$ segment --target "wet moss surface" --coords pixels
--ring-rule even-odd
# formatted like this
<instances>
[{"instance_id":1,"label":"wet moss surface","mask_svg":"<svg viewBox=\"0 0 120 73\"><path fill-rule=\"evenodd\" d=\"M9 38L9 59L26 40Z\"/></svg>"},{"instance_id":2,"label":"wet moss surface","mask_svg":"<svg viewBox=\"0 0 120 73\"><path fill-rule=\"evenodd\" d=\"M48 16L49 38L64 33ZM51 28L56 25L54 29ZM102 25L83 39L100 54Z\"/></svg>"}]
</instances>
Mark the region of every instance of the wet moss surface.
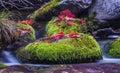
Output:
<instances>
[{"instance_id":1,"label":"wet moss surface","mask_svg":"<svg viewBox=\"0 0 120 73\"><path fill-rule=\"evenodd\" d=\"M26 61L37 63L43 63L52 64L56 63L54 64L69 63L73 63L88 62L92 62L99 59L102 59L102 53L100 48L98 44L92 36L84 34L81 34L81 37L77 38L70 38L62 39L58 41L51 43L39 42L35 42L31 43L24 48L20 49L17 54L20 59L21 56L21 60ZM27 56L29 57L24 58L25 55L22 55L26 53L26 57Z\"/></svg>"}]
</instances>

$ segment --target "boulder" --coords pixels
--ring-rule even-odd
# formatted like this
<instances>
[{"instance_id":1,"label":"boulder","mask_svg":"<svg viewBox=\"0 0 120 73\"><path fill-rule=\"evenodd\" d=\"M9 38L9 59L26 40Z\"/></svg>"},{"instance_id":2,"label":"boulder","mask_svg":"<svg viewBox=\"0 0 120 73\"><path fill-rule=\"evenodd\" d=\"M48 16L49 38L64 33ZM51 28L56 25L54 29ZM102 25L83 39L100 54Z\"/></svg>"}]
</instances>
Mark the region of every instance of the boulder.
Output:
<instances>
[{"instance_id":1,"label":"boulder","mask_svg":"<svg viewBox=\"0 0 120 73\"><path fill-rule=\"evenodd\" d=\"M41 8L37 10L31 15L29 15L29 17L36 20L36 21L49 20L53 17L51 16L57 16L58 15L60 11L68 9L72 11L75 15L78 15L88 8L92 3L92 0L51 0L51 1L42 6Z\"/></svg>"},{"instance_id":2,"label":"boulder","mask_svg":"<svg viewBox=\"0 0 120 73\"><path fill-rule=\"evenodd\" d=\"M80 23L80 19L77 19L77 18L73 20L73 25L69 25L66 21L67 20L63 20L59 22L54 22L55 18L54 17L51 21L50 20L46 26L46 31L47 35L55 34L56 33L60 31L64 31L65 34L67 34L71 32L71 31L75 32L82 33L86 30L85 29ZM60 27L59 25L60 23Z\"/></svg>"},{"instance_id":3,"label":"boulder","mask_svg":"<svg viewBox=\"0 0 120 73\"><path fill-rule=\"evenodd\" d=\"M34 19L37 21L46 20L50 20L52 18L50 17L54 15L52 14L56 14L56 13L57 12L51 9L55 9L53 8L58 5L61 0L51 0L51 1L45 4L33 13L28 16L29 18ZM51 12L56 12L54 13Z\"/></svg>"},{"instance_id":4,"label":"boulder","mask_svg":"<svg viewBox=\"0 0 120 73\"><path fill-rule=\"evenodd\" d=\"M94 0L93 3L89 9L89 13L91 13L95 12L97 14L95 18L99 19L101 22L104 22L108 20L111 20L120 18L120 5L119 7L120 1L118 0L110 0L112 1L108 0Z\"/></svg>"},{"instance_id":5,"label":"boulder","mask_svg":"<svg viewBox=\"0 0 120 73\"><path fill-rule=\"evenodd\" d=\"M11 66L4 68L0 69L0 73L10 73L8 72L15 73L35 73L35 72L31 70L24 67L25 66L21 66L15 65L17 66Z\"/></svg>"},{"instance_id":6,"label":"boulder","mask_svg":"<svg viewBox=\"0 0 120 73\"><path fill-rule=\"evenodd\" d=\"M60 9L60 10L65 10L65 9L68 9L71 10L74 14L78 15L91 6L93 0L63 0L58 4L57 7L60 7L58 9ZM57 9L57 8L56 9Z\"/></svg>"},{"instance_id":7,"label":"boulder","mask_svg":"<svg viewBox=\"0 0 120 73\"><path fill-rule=\"evenodd\" d=\"M36 39L35 35L35 31L34 31L33 27L28 24L22 23L18 23L16 24L17 26L17 31L16 31L19 37L18 38L16 41L10 44L8 44L6 48L4 49L6 50L8 50L11 51L9 50L13 51L17 49L22 46L26 45Z\"/></svg>"},{"instance_id":8,"label":"boulder","mask_svg":"<svg viewBox=\"0 0 120 73\"><path fill-rule=\"evenodd\" d=\"M21 65L17 66L19 65L11 66L6 68L0 69L0 72L3 73L10 72L25 73L119 73L120 71L120 64L108 63L101 64L95 63L89 63L87 64L73 64L63 65L59 65L45 66L33 66L25 65Z\"/></svg>"},{"instance_id":9,"label":"boulder","mask_svg":"<svg viewBox=\"0 0 120 73\"><path fill-rule=\"evenodd\" d=\"M110 43L107 51L110 56L110 57L119 58L120 58L120 38L116 39L111 42Z\"/></svg>"},{"instance_id":10,"label":"boulder","mask_svg":"<svg viewBox=\"0 0 120 73\"><path fill-rule=\"evenodd\" d=\"M6 19L1 19L0 26L0 48L4 49L2 48L8 48L9 46L9 49L11 44L11 49L12 48L16 48L14 47L16 46L12 47L14 44L21 44L17 42L19 42L30 41L31 39L31 41L36 39L35 36L35 32L33 28L31 28L33 27L28 24L22 23L17 23L13 21ZM16 47L18 47L17 45Z\"/></svg>"},{"instance_id":11,"label":"boulder","mask_svg":"<svg viewBox=\"0 0 120 73\"><path fill-rule=\"evenodd\" d=\"M91 62L101 59L102 59L102 53L100 47L93 37L89 35L84 34L80 34L80 37L78 38L70 38L62 39L52 43L42 42L43 41L39 42L35 42L31 43L28 45L24 47L23 47L16 51L16 53L17 57L21 59L24 62L39 63L39 64L43 63L48 64L61 64L61 63L63 64L74 63Z\"/></svg>"},{"instance_id":12,"label":"boulder","mask_svg":"<svg viewBox=\"0 0 120 73\"><path fill-rule=\"evenodd\" d=\"M120 4L119 0L110 0L112 1L106 0L59 0L57 1L51 1L42 6L41 8L36 11L31 15L30 14L30 18L32 18L36 20L36 21L49 20L50 20L52 16L57 16L61 10L69 9L77 16L82 16L93 13L96 13L96 17L94 17L100 21L100 22L105 23L107 22L111 25L108 25L114 28L118 28L118 26L120 27L118 24L119 22L120 24L119 20L120 16L120 8L119 4Z\"/></svg>"},{"instance_id":13,"label":"boulder","mask_svg":"<svg viewBox=\"0 0 120 73\"><path fill-rule=\"evenodd\" d=\"M102 64L90 63L92 64L88 63L90 64L80 64L66 65L57 66L51 67L50 66L49 71L44 72L46 73L119 73L120 71L120 64L116 64L106 63Z\"/></svg>"}]
</instances>

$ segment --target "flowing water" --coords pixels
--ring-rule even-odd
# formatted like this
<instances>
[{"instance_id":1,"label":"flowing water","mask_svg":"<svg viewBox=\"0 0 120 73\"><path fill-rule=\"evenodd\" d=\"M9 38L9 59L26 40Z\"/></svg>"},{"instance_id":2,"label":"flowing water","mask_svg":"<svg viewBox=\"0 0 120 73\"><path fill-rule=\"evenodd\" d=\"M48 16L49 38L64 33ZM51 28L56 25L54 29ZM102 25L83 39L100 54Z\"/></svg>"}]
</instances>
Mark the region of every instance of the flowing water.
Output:
<instances>
[{"instance_id":1,"label":"flowing water","mask_svg":"<svg viewBox=\"0 0 120 73\"><path fill-rule=\"evenodd\" d=\"M2 54L3 63L7 65L8 66L17 65L21 65L22 64L23 65L12 53L13 52L7 51L2 51L2 52L1 56ZM37 64L24 64L24 65L35 66L48 66L50 65Z\"/></svg>"},{"instance_id":2,"label":"flowing water","mask_svg":"<svg viewBox=\"0 0 120 73\"><path fill-rule=\"evenodd\" d=\"M9 66L12 65L17 65L21 64L13 54L9 51L2 51L2 53L1 54L3 63Z\"/></svg>"},{"instance_id":3,"label":"flowing water","mask_svg":"<svg viewBox=\"0 0 120 73\"><path fill-rule=\"evenodd\" d=\"M96 61L99 63L119 63L120 65L120 58L110 58L109 55L106 54L106 49L108 48L109 44L110 41L113 41L109 39L109 40L102 40L98 41L98 42L101 47L103 54L103 59L101 60Z\"/></svg>"}]
</instances>

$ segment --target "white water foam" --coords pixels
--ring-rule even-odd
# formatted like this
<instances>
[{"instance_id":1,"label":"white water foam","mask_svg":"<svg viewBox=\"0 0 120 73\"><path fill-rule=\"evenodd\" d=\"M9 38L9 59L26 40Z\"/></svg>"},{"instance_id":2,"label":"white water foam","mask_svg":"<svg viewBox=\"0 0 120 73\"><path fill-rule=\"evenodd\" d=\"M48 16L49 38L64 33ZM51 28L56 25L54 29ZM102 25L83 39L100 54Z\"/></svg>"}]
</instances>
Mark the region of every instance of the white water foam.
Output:
<instances>
[{"instance_id":1,"label":"white water foam","mask_svg":"<svg viewBox=\"0 0 120 73\"><path fill-rule=\"evenodd\" d=\"M2 51L2 55L7 59L8 63L15 63L20 64L20 63L13 54L9 51Z\"/></svg>"}]
</instances>

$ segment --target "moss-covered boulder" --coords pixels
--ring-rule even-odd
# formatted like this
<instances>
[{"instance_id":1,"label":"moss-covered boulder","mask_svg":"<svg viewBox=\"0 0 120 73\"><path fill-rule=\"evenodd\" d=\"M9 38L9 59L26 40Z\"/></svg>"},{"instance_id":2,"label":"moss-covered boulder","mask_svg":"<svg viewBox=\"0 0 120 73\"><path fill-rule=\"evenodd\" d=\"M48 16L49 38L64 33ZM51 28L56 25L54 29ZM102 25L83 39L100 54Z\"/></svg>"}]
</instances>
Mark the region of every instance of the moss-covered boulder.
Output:
<instances>
[{"instance_id":1,"label":"moss-covered boulder","mask_svg":"<svg viewBox=\"0 0 120 73\"><path fill-rule=\"evenodd\" d=\"M0 26L0 41L1 43L0 44L7 44L5 45L10 44L18 40L18 39L23 40L35 40L35 32L33 28L31 28L33 27L29 25L24 23L17 23L13 21L6 19L2 20L1 19Z\"/></svg>"},{"instance_id":2,"label":"moss-covered boulder","mask_svg":"<svg viewBox=\"0 0 120 73\"><path fill-rule=\"evenodd\" d=\"M41 8L37 10L33 13L30 15L29 16L30 18L35 19L38 17L42 19L46 19L51 18L51 14L50 16L51 13L47 13L52 11L50 10L57 5L58 5L59 2L63 0L50 0L48 3L44 4Z\"/></svg>"},{"instance_id":3,"label":"moss-covered boulder","mask_svg":"<svg viewBox=\"0 0 120 73\"><path fill-rule=\"evenodd\" d=\"M110 43L108 49L108 51L107 51L110 56L111 57L120 58L120 38L119 38L111 42Z\"/></svg>"},{"instance_id":4,"label":"moss-covered boulder","mask_svg":"<svg viewBox=\"0 0 120 73\"><path fill-rule=\"evenodd\" d=\"M80 32L78 33L82 32L81 33L85 31L85 30L81 24L80 23L80 19L77 19L77 18L73 20L73 24L71 25L70 25L65 21L60 21L59 23L54 21L56 19L54 18L50 21L49 22L46 27L46 31L48 35L50 35L56 33L60 31L64 31L65 34L67 34L71 32L71 31L76 32ZM60 25L60 26L59 27L59 25Z\"/></svg>"},{"instance_id":5,"label":"moss-covered boulder","mask_svg":"<svg viewBox=\"0 0 120 73\"><path fill-rule=\"evenodd\" d=\"M17 51L16 52L17 57L21 58L21 60L25 62L40 63L54 64L69 63L75 63L88 62L92 62L97 60L102 59L102 53L100 47L93 37L89 35L84 34L80 34L80 37L78 38L70 38L62 39L58 41L51 43L41 42L43 41L39 42L35 42L31 43L24 48L22 48Z\"/></svg>"},{"instance_id":6,"label":"moss-covered boulder","mask_svg":"<svg viewBox=\"0 0 120 73\"><path fill-rule=\"evenodd\" d=\"M35 40L36 39L35 35L35 31L34 31L33 27L28 24L23 23L19 23L17 24L18 28L18 32L20 32L19 35L19 39L22 40L27 40L25 41L31 40Z\"/></svg>"},{"instance_id":7,"label":"moss-covered boulder","mask_svg":"<svg viewBox=\"0 0 120 73\"><path fill-rule=\"evenodd\" d=\"M13 21L6 19L1 19L0 22L0 49L1 49L9 45L13 48L15 48L11 46L13 45L14 47L15 43L17 46L18 44L19 43L27 41L32 41L36 39L35 36L35 32L33 28L31 28L33 27L28 24L21 22L17 23Z\"/></svg>"}]
</instances>

